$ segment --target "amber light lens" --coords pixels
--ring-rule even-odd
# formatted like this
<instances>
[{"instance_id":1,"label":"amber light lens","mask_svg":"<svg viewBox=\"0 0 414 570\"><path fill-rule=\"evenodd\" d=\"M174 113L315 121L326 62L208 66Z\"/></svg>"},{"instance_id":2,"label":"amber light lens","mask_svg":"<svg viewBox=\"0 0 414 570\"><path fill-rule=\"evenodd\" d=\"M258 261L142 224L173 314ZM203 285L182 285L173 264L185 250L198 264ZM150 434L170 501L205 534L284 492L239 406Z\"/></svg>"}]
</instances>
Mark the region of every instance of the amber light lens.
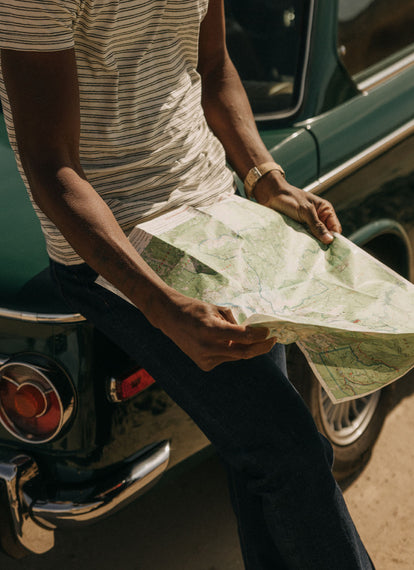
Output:
<instances>
[{"instance_id":1,"label":"amber light lens","mask_svg":"<svg viewBox=\"0 0 414 570\"><path fill-rule=\"evenodd\" d=\"M35 368L21 364L11 364L3 367L0 379L0 421L7 430L21 439L35 443L39 443L50 440L61 428L63 412L61 401L56 389L43 373Z\"/></svg>"}]
</instances>

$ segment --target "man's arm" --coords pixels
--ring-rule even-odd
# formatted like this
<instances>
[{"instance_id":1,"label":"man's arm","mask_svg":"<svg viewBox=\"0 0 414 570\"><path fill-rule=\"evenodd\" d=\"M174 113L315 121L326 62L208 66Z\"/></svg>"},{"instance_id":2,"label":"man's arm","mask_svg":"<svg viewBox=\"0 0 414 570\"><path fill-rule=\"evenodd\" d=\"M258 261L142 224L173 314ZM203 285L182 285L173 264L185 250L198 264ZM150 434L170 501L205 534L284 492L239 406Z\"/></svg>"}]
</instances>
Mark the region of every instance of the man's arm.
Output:
<instances>
[{"instance_id":1,"label":"man's arm","mask_svg":"<svg viewBox=\"0 0 414 570\"><path fill-rule=\"evenodd\" d=\"M49 53L22 52L7 50L1 50L1 62L6 87L10 101L21 160L28 179L33 197L40 208L59 229L78 254L94 269L124 293L146 316L153 325L159 328L204 370L209 370L221 362L251 357L267 352L275 341L265 341L266 330L254 329L237 325L229 311L184 296L167 286L150 268L133 248L116 221L111 211L89 183L81 167L79 155L80 115L78 83L74 50L70 50Z\"/></svg>"},{"instance_id":2,"label":"man's arm","mask_svg":"<svg viewBox=\"0 0 414 570\"><path fill-rule=\"evenodd\" d=\"M225 42L225 25L223 0L210 0L208 12L202 24L199 43L199 64L198 69L202 78L202 103L208 124L224 146L228 160L243 181L251 167L273 160L261 139L244 89L237 72L229 57ZM313 234L325 243L330 243L332 239L331 231L341 232L341 227L331 204L327 201L290 185L278 171L271 171L258 181L253 194L258 202L286 214L300 222L306 223Z\"/></svg>"}]
</instances>

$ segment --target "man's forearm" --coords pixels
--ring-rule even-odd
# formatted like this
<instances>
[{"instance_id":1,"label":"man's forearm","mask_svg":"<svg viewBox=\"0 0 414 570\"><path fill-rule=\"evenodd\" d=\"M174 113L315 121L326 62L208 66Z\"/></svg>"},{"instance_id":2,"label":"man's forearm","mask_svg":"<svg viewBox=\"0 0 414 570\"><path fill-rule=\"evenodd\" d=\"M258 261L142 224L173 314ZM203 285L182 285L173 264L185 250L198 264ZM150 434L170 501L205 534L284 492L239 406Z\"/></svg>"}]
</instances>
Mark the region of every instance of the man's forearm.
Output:
<instances>
[{"instance_id":1,"label":"man's forearm","mask_svg":"<svg viewBox=\"0 0 414 570\"><path fill-rule=\"evenodd\" d=\"M156 327L158 310L154 305L161 305L163 296L170 289L144 261L129 242L109 208L91 186L74 168L66 167L43 173L27 167L33 196L39 207L59 229L78 254L96 271L107 279L129 298L147 317Z\"/></svg>"},{"instance_id":2,"label":"man's forearm","mask_svg":"<svg viewBox=\"0 0 414 570\"><path fill-rule=\"evenodd\" d=\"M237 72L230 59L226 56L225 61L207 71L203 77L202 104L208 124L225 148L227 159L243 181L252 166L272 160L271 156L261 139L257 129L248 99Z\"/></svg>"}]
</instances>

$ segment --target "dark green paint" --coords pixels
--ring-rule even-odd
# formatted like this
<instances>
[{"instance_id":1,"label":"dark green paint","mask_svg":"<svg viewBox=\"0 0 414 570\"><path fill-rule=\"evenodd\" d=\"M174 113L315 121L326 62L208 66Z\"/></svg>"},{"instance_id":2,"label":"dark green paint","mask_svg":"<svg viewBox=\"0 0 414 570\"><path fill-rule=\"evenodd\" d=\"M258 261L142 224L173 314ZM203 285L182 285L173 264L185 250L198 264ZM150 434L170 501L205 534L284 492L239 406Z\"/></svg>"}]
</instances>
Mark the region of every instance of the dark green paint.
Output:
<instances>
[{"instance_id":1,"label":"dark green paint","mask_svg":"<svg viewBox=\"0 0 414 570\"><path fill-rule=\"evenodd\" d=\"M320 175L324 174L378 141L412 119L414 115L414 75L412 69L407 69L393 79L373 89L366 94L360 94L355 97L323 115L307 121L307 126L317 138L321 165Z\"/></svg>"},{"instance_id":2,"label":"dark green paint","mask_svg":"<svg viewBox=\"0 0 414 570\"><path fill-rule=\"evenodd\" d=\"M18 173L13 154L9 146L5 127L2 116L0 122L0 169L1 175L0 198L0 214L1 260L2 267L0 283L0 306L28 310L33 306L33 301L26 307L24 303L24 298L18 299L17 295L27 282L48 265L43 236L40 227L29 200L23 183ZM47 291L44 296L40 287L38 293L39 302L42 306L47 307Z\"/></svg>"}]
</instances>

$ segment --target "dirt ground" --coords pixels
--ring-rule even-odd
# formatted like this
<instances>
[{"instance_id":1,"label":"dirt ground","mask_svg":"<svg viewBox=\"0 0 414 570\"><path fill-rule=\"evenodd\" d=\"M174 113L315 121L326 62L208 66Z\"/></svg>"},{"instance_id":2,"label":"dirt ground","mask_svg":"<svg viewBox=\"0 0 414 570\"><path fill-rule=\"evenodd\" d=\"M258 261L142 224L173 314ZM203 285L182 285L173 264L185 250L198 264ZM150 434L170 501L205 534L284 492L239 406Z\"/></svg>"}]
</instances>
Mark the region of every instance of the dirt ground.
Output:
<instances>
[{"instance_id":1,"label":"dirt ground","mask_svg":"<svg viewBox=\"0 0 414 570\"><path fill-rule=\"evenodd\" d=\"M412 374L396 386L394 407L387 418L371 459L364 471L352 483L345 491L345 499L368 550L373 558L378 570L414 570L414 385L414 375Z\"/></svg>"},{"instance_id":2,"label":"dirt ground","mask_svg":"<svg viewBox=\"0 0 414 570\"><path fill-rule=\"evenodd\" d=\"M0 570L95 570L111 570L118 568L125 570L244 570L238 546L235 521L230 507L224 473L215 456L207 455L191 466L179 467L165 476L163 481L141 498L120 512L94 526L57 533L55 550L41 556L32 556L20 561L11 560L0 554ZM414 570L414 447L413 443L414 425L414 373L408 378L399 382L395 391L395 404L387 419L371 459L366 468L345 488L345 497L360 533L375 563L378 570Z\"/></svg>"}]
</instances>

